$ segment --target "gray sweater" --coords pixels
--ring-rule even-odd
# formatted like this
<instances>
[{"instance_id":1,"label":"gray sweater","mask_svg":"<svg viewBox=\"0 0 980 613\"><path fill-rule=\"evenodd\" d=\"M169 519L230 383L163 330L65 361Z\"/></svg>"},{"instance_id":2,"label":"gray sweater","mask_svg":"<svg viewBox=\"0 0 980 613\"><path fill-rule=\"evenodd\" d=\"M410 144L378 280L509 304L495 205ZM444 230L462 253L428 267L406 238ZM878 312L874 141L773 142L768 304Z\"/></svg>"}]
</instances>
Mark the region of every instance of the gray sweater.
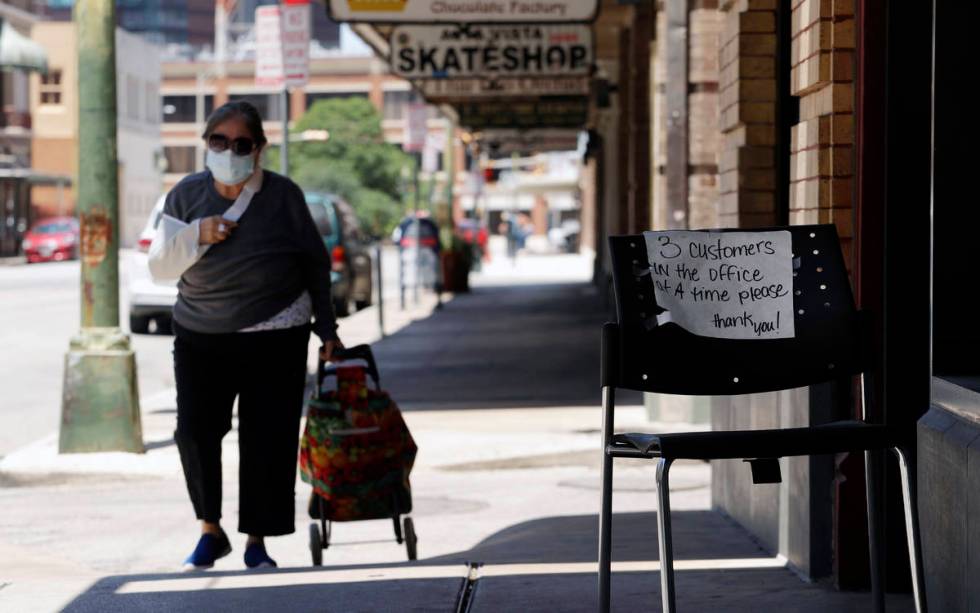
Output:
<instances>
[{"instance_id":1,"label":"gray sweater","mask_svg":"<svg viewBox=\"0 0 980 613\"><path fill-rule=\"evenodd\" d=\"M231 333L267 320L294 302L307 289L313 300L314 331L323 341L336 339L336 324L331 295L331 261L322 238L317 231L301 190L296 184L281 175L265 170L263 184L228 239L212 246L198 261L185 271L178 283L179 294L174 310L174 319L180 325L192 331L204 333ZM210 171L205 171L187 176L170 191L165 202L164 213L188 223L196 219L222 214L234 203L217 193Z\"/></svg>"}]
</instances>

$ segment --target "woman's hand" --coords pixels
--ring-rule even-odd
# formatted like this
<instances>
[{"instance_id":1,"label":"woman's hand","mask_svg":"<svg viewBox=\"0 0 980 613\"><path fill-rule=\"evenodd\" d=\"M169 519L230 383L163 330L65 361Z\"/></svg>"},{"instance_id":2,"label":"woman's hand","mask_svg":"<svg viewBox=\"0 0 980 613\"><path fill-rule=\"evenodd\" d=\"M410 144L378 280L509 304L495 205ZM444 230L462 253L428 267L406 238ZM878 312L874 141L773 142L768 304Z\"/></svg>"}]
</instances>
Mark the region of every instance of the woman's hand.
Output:
<instances>
[{"instance_id":1,"label":"woman's hand","mask_svg":"<svg viewBox=\"0 0 980 613\"><path fill-rule=\"evenodd\" d=\"M320 350L319 357L325 362L334 362L339 360L335 358L333 354L335 350L344 348L344 346L340 340L331 340L324 343Z\"/></svg>"},{"instance_id":2,"label":"woman's hand","mask_svg":"<svg viewBox=\"0 0 980 613\"><path fill-rule=\"evenodd\" d=\"M237 227L237 223L227 220L218 215L201 219L199 230L199 243L202 245L214 244L222 242L230 236L232 230Z\"/></svg>"}]
</instances>

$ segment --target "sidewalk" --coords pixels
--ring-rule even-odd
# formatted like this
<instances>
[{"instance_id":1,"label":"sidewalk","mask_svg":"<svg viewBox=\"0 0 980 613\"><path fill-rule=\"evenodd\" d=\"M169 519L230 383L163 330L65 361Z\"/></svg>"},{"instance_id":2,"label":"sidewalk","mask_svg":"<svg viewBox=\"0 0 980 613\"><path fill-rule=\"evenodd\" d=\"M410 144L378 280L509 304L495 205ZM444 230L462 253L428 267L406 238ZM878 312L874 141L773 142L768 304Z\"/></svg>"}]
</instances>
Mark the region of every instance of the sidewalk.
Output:
<instances>
[{"instance_id":1,"label":"sidewalk","mask_svg":"<svg viewBox=\"0 0 980 613\"><path fill-rule=\"evenodd\" d=\"M147 454L54 455L54 436L5 457L0 468L0 611L476 611L595 611L596 514L598 507L598 329L605 317L595 291L588 284L588 263L575 256L526 256L516 268L500 259L475 276L473 293L454 297L438 312L430 299L402 314L394 304L385 317L391 336L374 344L384 385L402 406L421 451L412 478L420 561L406 563L404 549L394 543L390 521L337 524L322 568L310 567L305 512L309 486L297 483L297 534L270 540L269 549L282 568L259 572L241 570L244 536L233 532L237 513L237 457L234 431L225 439L225 519L235 550L207 573L188 574L172 572L195 542L195 528L172 438L173 391L142 399ZM671 476L679 607L686 611L747 611L762 608L798 611L865 611L871 606L868 594L843 594L799 580L780 559L760 549L743 529L710 509L710 467L702 462L677 462ZM614 537L614 610L659 610L653 467L648 463L622 462L617 465ZM616 422L621 429L693 426L648 423L637 395L622 394ZM370 309L345 320L340 333L348 344L374 340L376 314ZM911 610L907 597L888 610Z\"/></svg>"}]
</instances>

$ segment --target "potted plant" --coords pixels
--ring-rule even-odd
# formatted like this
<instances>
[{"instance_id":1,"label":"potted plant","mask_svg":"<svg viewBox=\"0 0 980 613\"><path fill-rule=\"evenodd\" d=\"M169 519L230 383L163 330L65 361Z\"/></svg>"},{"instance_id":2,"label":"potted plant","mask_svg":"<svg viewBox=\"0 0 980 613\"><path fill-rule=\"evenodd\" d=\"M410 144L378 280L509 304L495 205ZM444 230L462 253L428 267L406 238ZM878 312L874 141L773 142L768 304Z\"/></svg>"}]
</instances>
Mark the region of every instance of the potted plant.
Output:
<instances>
[{"instance_id":1,"label":"potted plant","mask_svg":"<svg viewBox=\"0 0 980 613\"><path fill-rule=\"evenodd\" d=\"M459 237L454 235L449 243L450 247L442 252L441 259L443 278L443 286L446 291L457 293L468 292L469 288L468 280L473 258L471 246Z\"/></svg>"}]
</instances>

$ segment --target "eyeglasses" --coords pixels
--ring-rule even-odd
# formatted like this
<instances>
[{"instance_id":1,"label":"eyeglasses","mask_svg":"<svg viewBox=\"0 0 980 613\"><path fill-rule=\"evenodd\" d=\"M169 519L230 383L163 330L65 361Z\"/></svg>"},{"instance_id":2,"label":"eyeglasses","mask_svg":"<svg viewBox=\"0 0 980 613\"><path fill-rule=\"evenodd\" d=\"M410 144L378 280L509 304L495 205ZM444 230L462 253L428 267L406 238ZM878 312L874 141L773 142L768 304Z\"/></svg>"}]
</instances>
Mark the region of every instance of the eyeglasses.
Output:
<instances>
[{"instance_id":1,"label":"eyeglasses","mask_svg":"<svg viewBox=\"0 0 980 613\"><path fill-rule=\"evenodd\" d=\"M208 145L209 149L217 153L221 153L229 149L236 155L243 156L251 154L256 149L256 144L253 139L246 137L242 137L231 139L224 135L220 134L211 134L208 138Z\"/></svg>"}]
</instances>

